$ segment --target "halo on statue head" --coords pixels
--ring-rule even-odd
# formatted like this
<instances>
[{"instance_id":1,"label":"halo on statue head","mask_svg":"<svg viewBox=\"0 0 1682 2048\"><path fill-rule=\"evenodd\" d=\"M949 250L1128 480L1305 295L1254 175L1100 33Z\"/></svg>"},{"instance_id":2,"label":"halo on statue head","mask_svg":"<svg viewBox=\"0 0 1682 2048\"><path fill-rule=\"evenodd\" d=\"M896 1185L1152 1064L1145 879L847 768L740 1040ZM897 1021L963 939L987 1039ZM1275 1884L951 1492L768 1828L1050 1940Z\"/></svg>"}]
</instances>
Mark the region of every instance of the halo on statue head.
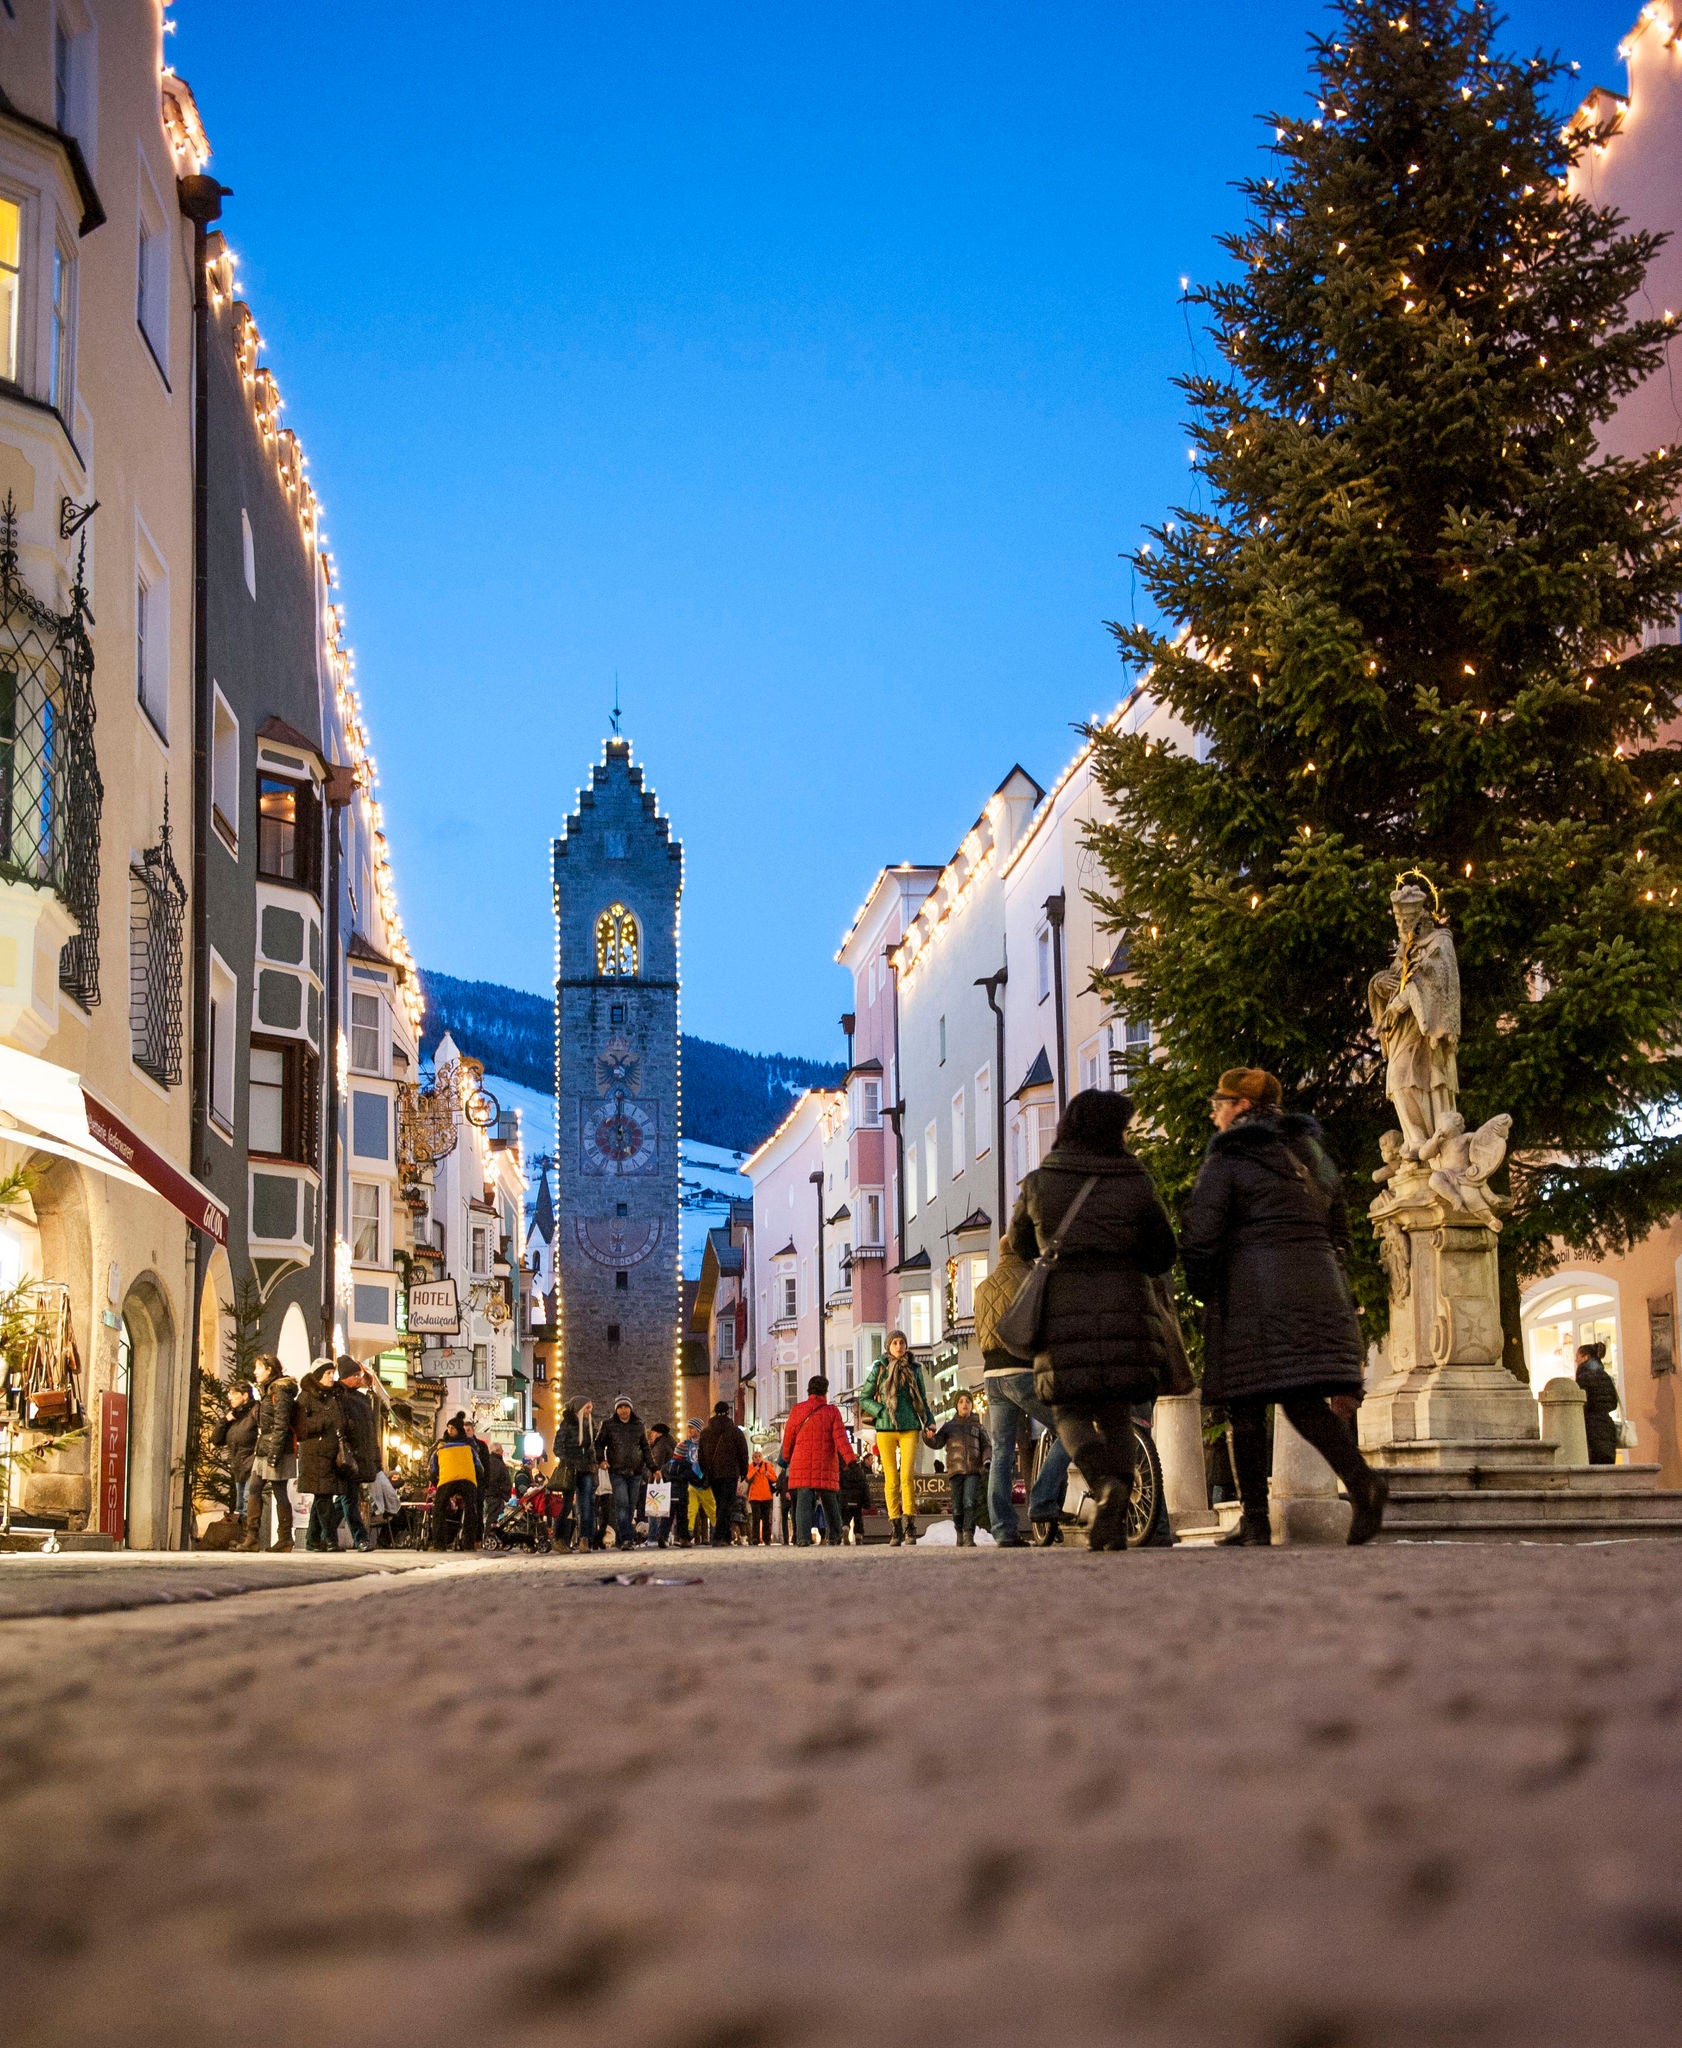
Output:
<instances>
[{"instance_id":1,"label":"halo on statue head","mask_svg":"<svg viewBox=\"0 0 1682 2048\"><path fill-rule=\"evenodd\" d=\"M1449 921L1442 910L1440 892L1429 876L1416 868L1398 872L1395 879L1396 884L1390 899L1393 906L1405 903L1424 903L1428 891L1433 921L1440 925ZM1405 886L1411 882L1423 883L1423 889Z\"/></svg>"}]
</instances>

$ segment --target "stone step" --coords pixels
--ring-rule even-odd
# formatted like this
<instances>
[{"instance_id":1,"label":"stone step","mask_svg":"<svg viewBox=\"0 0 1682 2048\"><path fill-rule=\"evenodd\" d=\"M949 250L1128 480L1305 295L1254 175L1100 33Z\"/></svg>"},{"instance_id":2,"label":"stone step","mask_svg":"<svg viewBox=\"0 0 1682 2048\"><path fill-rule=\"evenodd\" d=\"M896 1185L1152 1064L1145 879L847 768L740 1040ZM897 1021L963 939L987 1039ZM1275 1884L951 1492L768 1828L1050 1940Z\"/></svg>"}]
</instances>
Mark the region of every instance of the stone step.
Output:
<instances>
[{"instance_id":1,"label":"stone step","mask_svg":"<svg viewBox=\"0 0 1682 2048\"><path fill-rule=\"evenodd\" d=\"M1506 1467L1455 1466L1437 1469L1384 1466L1394 1503L1421 1497L1496 1493L1543 1498L1581 1495L1635 1497L1657 1493L1660 1468L1653 1464L1620 1464L1612 1465L1562 1465L1520 1473Z\"/></svg>"},{"instance_id":2,"label":"stone step","mask_svg":"<svg viewBox=\"0 0 1682 2048\"><path fill-rule=\"evenodd\" d=\"M114 1551L117 1547L113 1536L99 1531L69 1532L39 1528L15 1526L0 1539L0 1550L25 1554L43 1552L49 1537L55 1538L57 1550L64 1553Z\"/></svg>"},{"instance_id":3,"label":"stone step","mask_svg":"<svg viewBox=\"0 0 1682 2048\"><path fill-rule=\"evenodd\" d=\"M1381 1541L1423 1536L1439 1540L1473 1540L1486 1535L1546 1541L1575 1541L1645 1537L1682 1537L1682 1491L1634 1491L1611 1486L1544 1489L1423 1490L1416 1482L1404 1490L1393 1490Z\"/></svg>"}]
</instances>

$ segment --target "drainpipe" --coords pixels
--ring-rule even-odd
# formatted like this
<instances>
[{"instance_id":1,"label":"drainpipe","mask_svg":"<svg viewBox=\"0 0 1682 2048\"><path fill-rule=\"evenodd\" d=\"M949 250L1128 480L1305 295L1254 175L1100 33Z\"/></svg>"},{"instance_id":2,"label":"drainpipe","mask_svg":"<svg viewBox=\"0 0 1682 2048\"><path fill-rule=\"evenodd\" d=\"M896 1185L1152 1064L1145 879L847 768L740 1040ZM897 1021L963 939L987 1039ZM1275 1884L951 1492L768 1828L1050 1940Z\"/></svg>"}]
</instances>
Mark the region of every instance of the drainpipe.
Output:
<instances>
[{"instance_id":1,"label":"drainpipe","mask_svg":"<svg viewBox=\"0 0 1682 2048\"><path fill-rule=\"evenodd\" d=\"M887 962L892 988L893 1078L896 1093L899 1097L891 1108L884 1105L883 1113L891 1124L895 1140L897 1177L894 1208L896 1265L903 1261L903 1211L905 1180L905 1145L903 1127L905 1104L899 1091L901 1082L899 990L898 973L892 946L883 946L883 955Z\"/></svg>"},{"instance_id":2,"label":"drainpipe","mask_svg":"<svg viewBox=\"0 0 1682 2048\"><path fill-rule=\"evenodd\" d=\"M1063 939L1065 908L1065 893L1060 891L1047 899L1043 907L1052 933L1053 977L1054 989L1057 1098L1060 1116L1067 1105Z\"/></svg>"},{"instance_id":3,"label":"drainpipe","mask_svg":"<svg viewBox=\"0 0 1682 2048\"><path fill-rule=\"evenodd\" d=\"M193 717L192 920L189 1162L194 1175L208 1179L209 1050L208 1009L209 914L207 893L212 713L207 637L209 303L206 276L208 230L229 190L209 176L197 175L178 180L178 210L193 225L193 386L192 573ZM200 1320L210 1252L206 1233L196 1229L189 1233L192 1271L186 1449L180 1532L181 1548L191 1548L195 1532L193 1507L199 1419Z\"/></svg>"},{"instance_id":4,"label":"drainpipe","mask_svg":"<svg viewBox=\"0 0 1682 2048\"><path fill-rule=\"evenodd\" d=\"M975 985L983 988L995 1021L995 1056L994 1073L996 1188L999 1245L1002 1249L1009 1220L1005 1213L1007 1199L1006 1142L1006 1101L1002 1083L1005 1076L1005 1017L998 995L1000 989L1008 980L1008 967L1002 967L995 974L977 979Z\"/></svg>"},{"instance_id":5,"label":"drainpipe","mask_svg":"<svg viewBox=\"0 0 1682 2048\"><path fill-rule=\"evenodd\" d=\"M847 1044L847 1067L850 1072L854 1063L854 1042L856 1026L856 1015L852 1013L843 1013L840 1019L840 1025Z\"/></svg>"},{"instance_id":6,"label":"drainpipe","mask_svg":"<svg viewBox=\"0 0 1682 2048\"><path fill-rule=\"evenodd\" d=\"M825 1177L821 1168L810 1175L816 1198L817 1210L817 1302L818 1316L817 1349L819 1374L827 1378L826 1346L827 1292L827 1279L825 1263Z\"/></svg>"},{"instance_id":7,"label":"drainpipe","mask_svg":"<svg viewBox=\"0 0 1682 2048\"><path fill-rule=\"evenodd\" d=\"M326 932L324 950L326 989L324 1033L324 1104L322 1234L323 1274L321 1354L332 1353L336 1291L336 1248L340 1094L338 1068L339 989L342 965L339 946L341 861L340 814L355 794L354 771L348 766L331 765L325 787L326 873Z\"/></svg>"}]
</instances>

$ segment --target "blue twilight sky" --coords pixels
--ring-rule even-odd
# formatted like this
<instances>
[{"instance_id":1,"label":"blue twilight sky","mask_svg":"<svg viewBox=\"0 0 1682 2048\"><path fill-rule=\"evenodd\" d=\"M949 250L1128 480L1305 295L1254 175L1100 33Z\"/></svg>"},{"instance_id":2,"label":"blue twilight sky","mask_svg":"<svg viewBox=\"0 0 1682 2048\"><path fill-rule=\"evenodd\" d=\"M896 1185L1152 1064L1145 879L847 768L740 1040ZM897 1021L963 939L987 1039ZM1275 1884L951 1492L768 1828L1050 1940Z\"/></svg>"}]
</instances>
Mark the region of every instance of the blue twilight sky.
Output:
<instances>
[{"instance_id":1,"label":"blue twilight sky","mask_svg":"<svg viewBox=\"0 0 1682 2048\"><path fill-rule=\"evenodd\" d=\"M1189 484L1175 377L1193 361L1179 279L1208 277L1265 131L1255 117L1302 94L1307 33L1327 17L1305 0L1216 9L1096 0L722 0L504 0L495 8L390 0L177 0L170 55L194 87L227 185L226 233L326 509L378 760L401 905L422 964L542 991L553 970L546 853L604 736L617 668L628 731L685 848L685 1027L750 1049L837 1053L846 987L830 956L873 873L886 861L943 861L1015 759L1048 782L1075 748L1069 723L1113 702L1121 678L1103 622L1130 610L1124 550ZM1580 58L1584 82L1624 83L1615 52L1638 0L1515 0L1507 40Z\"/></svg>"}]
</instances>

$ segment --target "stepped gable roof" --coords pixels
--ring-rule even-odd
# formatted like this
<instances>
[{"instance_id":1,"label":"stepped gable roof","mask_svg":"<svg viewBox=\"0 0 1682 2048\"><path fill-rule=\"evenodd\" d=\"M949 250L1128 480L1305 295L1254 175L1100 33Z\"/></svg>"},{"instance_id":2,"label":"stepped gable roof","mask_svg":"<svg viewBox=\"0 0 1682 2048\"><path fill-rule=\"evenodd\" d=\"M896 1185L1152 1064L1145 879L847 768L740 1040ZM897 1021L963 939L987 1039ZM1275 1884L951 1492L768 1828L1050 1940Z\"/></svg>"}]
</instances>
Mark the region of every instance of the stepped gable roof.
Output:
<instances>
[{"instance_id":1,"label":"stepped gable roof","mask_svg":"<svg viewBox=\"0 0 1682 2048\"><path fill-rule=\"evenodd\" d=\"M1038 1087L1054 1085L1054 1077L1046 1050L1042 1045L1023 1080L1010 1099L1014 1101L1030 1090Z\"/></svg>"},{"instance_id":2,"label":"stepped gable roof","mask_svg":"<svg viewBox=\"0 0 1682 2048\"><path fill-rule=\"evenodd\" d=\"M557 863L569 853L569 841L583 832L585 816L596 807L596 791L605 786L611 774L623 771L632 789L638 793L644 815L650 821L658 837L667 842L669 858L681 862L681 845L672 838L670 818L660 811L655 793L644 785L644 769L633 761L630 740L616 735L605 741L602 758L592 766L590 781L577 792L575 806L566 819L561 834L551 842L552 858Z\"/></svg>"}]
</instances>

